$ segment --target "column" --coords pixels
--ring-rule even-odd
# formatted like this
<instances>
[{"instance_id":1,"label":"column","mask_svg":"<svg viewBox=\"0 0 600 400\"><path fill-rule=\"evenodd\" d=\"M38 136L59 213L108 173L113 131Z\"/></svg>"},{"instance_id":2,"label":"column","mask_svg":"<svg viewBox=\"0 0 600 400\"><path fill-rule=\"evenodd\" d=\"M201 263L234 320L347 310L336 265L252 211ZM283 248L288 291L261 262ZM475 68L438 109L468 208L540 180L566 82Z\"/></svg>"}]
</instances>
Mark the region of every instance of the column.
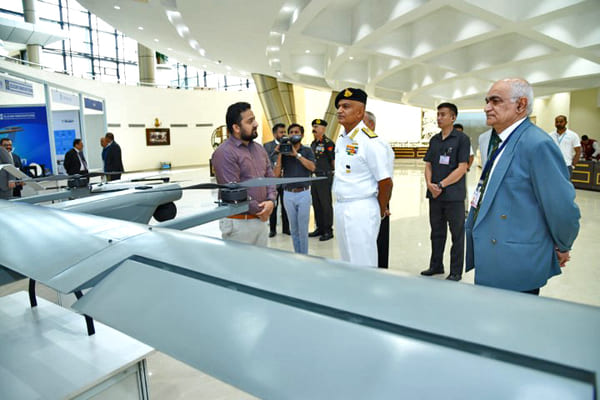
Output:
<instances>
[{"instance_id":1,"label":"column","mask_svg":"<svg viewBox=\"0 0 600 400\"><path fill-rule=\"evenodd\" d=\"M156 83L155 81L156 59L154 50L151 49L139 43L138 44L138 58L139 80L141 85L147 85L152 86Z\"/></svg>"},{"instance_id":2,"label":"column","mask_svg":"<svg viewBox=\"0 0 600 400\"><path fill-rule=\"evenodd\" d=\"M28 61L35 64L30 64L30 66L36 68L40 68L42 50L42 46L38 44L27 44L27 57ZM38 20L36 13L35 0L23 0L22 2L23 6L25 23L26 22L33 24L37 24Z\"/></svg>"},{"instance_id":3,"label":"column","mask_svg":"<svg viewBox=\"0 0 600 400\"><path fill-rule=\"evenodd\" d=\"M255 83L260 100L267 119L269 124L269 130L277 123L282 123L288 126L291 122L290 116L287 114L278 85L277 79L266 75L253 73L252 76Z\"/></svg>"}]
</instances>

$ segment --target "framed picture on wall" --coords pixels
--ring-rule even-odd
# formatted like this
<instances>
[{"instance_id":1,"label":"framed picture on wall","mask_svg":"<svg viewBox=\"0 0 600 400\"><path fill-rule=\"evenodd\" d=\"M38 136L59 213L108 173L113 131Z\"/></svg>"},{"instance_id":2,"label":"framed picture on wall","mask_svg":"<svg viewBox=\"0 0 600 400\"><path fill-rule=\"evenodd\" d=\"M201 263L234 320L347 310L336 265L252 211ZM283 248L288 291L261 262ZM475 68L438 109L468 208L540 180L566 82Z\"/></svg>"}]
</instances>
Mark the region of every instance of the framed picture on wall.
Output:
<instances>
[{"instance_id":1,"label":"framed picture on wall","mask_svg":"<svg viewBox=\"0 0 600 400\"><path fill-rule=\"evenodd\" d=\"M170 145L170 128L146 128L146 142L147 146L166 145Z\"/></svg>"}]
</instances>

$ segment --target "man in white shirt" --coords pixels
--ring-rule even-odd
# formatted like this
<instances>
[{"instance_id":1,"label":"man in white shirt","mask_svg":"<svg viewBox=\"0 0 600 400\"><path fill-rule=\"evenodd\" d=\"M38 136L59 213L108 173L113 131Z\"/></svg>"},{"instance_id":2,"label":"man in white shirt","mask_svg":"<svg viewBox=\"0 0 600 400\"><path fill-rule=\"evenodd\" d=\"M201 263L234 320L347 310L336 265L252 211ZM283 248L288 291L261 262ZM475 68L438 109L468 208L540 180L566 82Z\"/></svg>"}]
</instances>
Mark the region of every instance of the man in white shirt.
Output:
<instances>
[{"instance_id":1,"label":"man in white shirt","mask_svg":"<svg viewBox=\"0 0 600 400\"><path fill-rule=\"evenodd\" d=\"M388 155L389 146L363 123L367 98L367 94L360 89L348 88L339 93L335 100L338 120L344 129L340 132L335 148L335 173L333 189L336 200L334 212L338 243L342 259L361 266L374 267L378 265L377 243L380 221L389 214L388 206L393 184L392 179L393 171Z\"/></svg>"},{"instance_id":2,"label":"man in white shirt","mask_svg":"<svg viewBox=\"0 0 600 400\"><path fill-rule=\"evenodd\" d=\"M571 177L574 166L580 157L581 149L579 136L574 132L566 128L567 122L567 117L563 115L560 115L555 118L555 123L556 131L549 133L559 147L562 153Z\"/></svg>"}]
</instances>

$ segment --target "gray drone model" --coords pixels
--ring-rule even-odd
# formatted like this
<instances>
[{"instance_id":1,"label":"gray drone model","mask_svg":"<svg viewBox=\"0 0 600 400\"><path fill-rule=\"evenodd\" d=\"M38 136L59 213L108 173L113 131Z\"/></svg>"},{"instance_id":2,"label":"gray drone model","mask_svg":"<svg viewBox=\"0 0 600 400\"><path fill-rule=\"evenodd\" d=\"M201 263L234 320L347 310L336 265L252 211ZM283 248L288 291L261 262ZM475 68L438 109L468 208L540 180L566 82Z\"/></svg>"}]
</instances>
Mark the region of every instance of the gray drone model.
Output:
<instances>
[{"instance_id":1,"label":"gray drone model","mask_svg":"<svg viewBox=\"0 0 600 400\"><path fill-rule=\"evenodd\" d=\"M83 294L71 307L215 377L258 397L284 399L482 398L491 399L526 398L598 398L600 364L600 308L475 286L387 273L353 266L347 263L207 237L167 228L177 226L177 218L154 226L20 202L0 201L0 266L40 282L60 292ZM238 187L231 187L233 200L239 197Z\"/></svg>"}]
</instances>

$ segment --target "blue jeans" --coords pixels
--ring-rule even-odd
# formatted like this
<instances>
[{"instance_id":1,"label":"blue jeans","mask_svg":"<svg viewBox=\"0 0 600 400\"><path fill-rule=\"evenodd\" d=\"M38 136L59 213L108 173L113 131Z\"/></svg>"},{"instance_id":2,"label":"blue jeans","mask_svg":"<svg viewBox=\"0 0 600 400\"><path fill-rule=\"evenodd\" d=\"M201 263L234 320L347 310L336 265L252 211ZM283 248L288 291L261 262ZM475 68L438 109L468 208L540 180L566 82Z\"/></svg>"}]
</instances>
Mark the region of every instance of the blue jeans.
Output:
<instances>
[{"instance_id":1,"label":"blue jeans","mask_svg":"<svg viewBox=\"0 0 600 400\"><path fill-rule=\"evenodd\" d=\"M309 217L311 202L311 193L309 189L301 192L296 192L286 191L283 197L286 212L288 217L294 250L297 253L308 254L308 231Z\"/></svg>"}]
</instances>

